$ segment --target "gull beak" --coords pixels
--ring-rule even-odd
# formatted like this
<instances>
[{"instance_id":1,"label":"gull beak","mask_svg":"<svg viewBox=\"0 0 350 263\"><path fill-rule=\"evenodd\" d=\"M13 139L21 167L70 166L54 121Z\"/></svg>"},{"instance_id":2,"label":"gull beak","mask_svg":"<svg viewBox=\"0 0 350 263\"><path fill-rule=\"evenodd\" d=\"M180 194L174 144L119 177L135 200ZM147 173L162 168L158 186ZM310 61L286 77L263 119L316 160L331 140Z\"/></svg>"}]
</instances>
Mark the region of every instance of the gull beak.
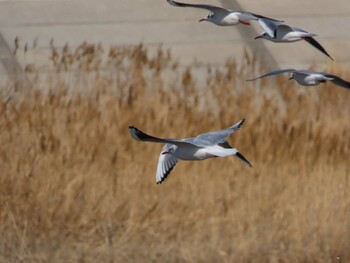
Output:
<instances>
[{"instance_id":1,"label":"gull beak","mask_svg":"<svg viewBox=\"0 0 350 263\"><path fill-rule=\"evenodd\" d=\"M208 20L205 18L203 18L198 21L198 22L202 22Z\"/></svg>"},{"instance_id":2,"label":"gull beak","mask_svg":"<svg viewBox=\"0 0 350 263\"><path fill-rule=\"evenodd\" d=\"M253 39L257 39L262 38L262 35L258 36Z\"/></svg>"},{"instance_id":3,"label":"gull beak","mask_svg":"<svg viewBox=\"0 0 350 263\"><path fill-rule=\"evenodd\" d=\"M166 151L162 152L162 155L168 154L169 152L170 151Z\"/></svg>"},{"instance_id":4,"label":"gull beak","mask_svg":"<svg viewBox=\"0 0 350 263\"><path fill-rule=\"evenodd\" d=\"M292 76L287 80L292 80L293 78L293 76Z\"/></svg>"}]
</instances>

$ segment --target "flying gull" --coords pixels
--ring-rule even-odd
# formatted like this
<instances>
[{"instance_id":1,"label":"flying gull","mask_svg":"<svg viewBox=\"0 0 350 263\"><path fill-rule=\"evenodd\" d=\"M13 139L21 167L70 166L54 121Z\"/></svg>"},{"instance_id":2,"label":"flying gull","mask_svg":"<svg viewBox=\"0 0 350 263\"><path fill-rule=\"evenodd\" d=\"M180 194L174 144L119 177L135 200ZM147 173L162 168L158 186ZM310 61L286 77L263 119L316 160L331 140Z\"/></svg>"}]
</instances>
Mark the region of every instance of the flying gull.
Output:
<instances>
[{"instance_id":1,"label":"flying gull","mask_svg":"<svg viewBox=\"0 0 350 263\"><path fill-rule=\"evenodd\" d=\"M326 81L330 81L334 84L340 86L344 88L350 89L350 83L334 75L322 72L316 72L308 70L285 69L284 70L280 70L274 71L271 72L256 78L248 80L246 81L253 81L262 78L281 74L286 73L292 73L292 76L288 79L290 80L294 79L295 80L301 85L306 86L315 86L321 83L325 83Z\"/></svg>"},{"instance_id":2,"label":"flying gull","mask_svg":"<svg viewBox=\"0 0 350 263\"><path fill-rule=\"evenodd\" d=\"M179 7L189 7L203 9L210 11L210 13L205 17L199 20L199 22L206 21L211 22L219 26L231 26L240 24L249 25L251 20L255 20L264 19L278 22L282 22L284 21L277 20L252 13L232 10L216 6L204 4L191 4L178 2L171 0L166 1L171 5Z\"/></svg>"},{"instance_id":3,"label":"flying gull","mask_svg":"<svg viewBox=\"0 0 350 263\"><path fill-rule=\"evenodd\" d=\"M250 167L253 167L250 163L236 148L232 148L226 139L230 135L241 128L245 120L243 119L232 126L225 129L201 134L194 138L176 139L164 139L155 137L147 134L139 130L133 126L129 127L130 134L135 140L159 143L165 143L163 148L159 157L156 174L156 180L157 184L161 183L165 180L179 160L202 160L217 157L224 157L233 155Z\"/></svg>"},{"instance_id":4,"label":"flying gull","mask_svg":"<svg viewBox=\"0 0 350 263\"><path fill-rule=\"evenodd\" d=\"M262 18L263 19L258 19L259 24L262 26L265 31L260 35L255 38L256 39L262 38L263 39L269 40L276 43L289 43L304 40L314 47L333 60L333 59L321 45L320 43L316 41L313 37L318 35L310 33L302 29L289 26L289 25L284 24L280 21L274 21L270 19L266 19Z\"/></svg>"}]
</instances>

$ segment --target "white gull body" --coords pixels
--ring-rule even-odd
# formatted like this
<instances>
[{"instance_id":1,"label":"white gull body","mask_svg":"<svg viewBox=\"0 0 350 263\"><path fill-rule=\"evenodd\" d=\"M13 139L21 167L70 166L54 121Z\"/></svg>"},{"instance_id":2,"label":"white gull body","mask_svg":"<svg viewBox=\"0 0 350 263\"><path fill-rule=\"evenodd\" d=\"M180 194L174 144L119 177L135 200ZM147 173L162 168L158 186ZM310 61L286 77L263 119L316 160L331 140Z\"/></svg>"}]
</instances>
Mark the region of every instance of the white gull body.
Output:
<instances>
[{"instance_id":1,"label":"white gull body","mask_svg":"<svg viewBox=\"0 0 350 263\"><path fill-rule=\"evenodd\" d=\"M157 167L156 178L156 183L162 183L166 178L179 160L202 160L217 157L235 156L248 166L253 167L250 163L236 148L232 148L227 141L226 138L234 132L240 129L245 120L243 119L232 126L222 130L201 134L194 138L176 139L165 139L154 137L143 132L132 126L129 127L130 134L135 140L161 143L165 143L160 155Z\"/></svg>"}]
</instances>

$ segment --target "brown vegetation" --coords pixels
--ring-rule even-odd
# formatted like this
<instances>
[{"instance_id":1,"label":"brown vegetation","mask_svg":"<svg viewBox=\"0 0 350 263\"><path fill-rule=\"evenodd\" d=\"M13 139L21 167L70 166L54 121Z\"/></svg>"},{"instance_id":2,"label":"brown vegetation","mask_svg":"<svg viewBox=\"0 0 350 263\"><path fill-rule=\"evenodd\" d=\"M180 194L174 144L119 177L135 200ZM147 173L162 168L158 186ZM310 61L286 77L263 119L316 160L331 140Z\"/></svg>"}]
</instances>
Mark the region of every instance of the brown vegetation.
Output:
<instances>
[{"instance_id":1,"label":"brown vegetation","mask_svg":"<svg viewBox=\"0 0 350 263\"><path fill-rule=\"evenodd\" d=\"M27 73L32 81L31 89L26 89L0 101L0 205L0 262L296 262L348 262L350 258L350 163L350 91L329 84L311 88L300 87L283 76L248 84L245 79L260 71L254 58L248 55L241 69L231 61L222 69L208 68L203 86L194 73L198 67L183 69L174 62L170 54L161 49L151 58L143 47L108 50L108 57L101 47L84 44L72 52L68 46L62 51L53 48L51 71L45 78L35 71ZM246 124L229 139L251 162L255 168L250 169L234 158L221 158L197 162L180 162L162 185L155 184L155 171L161 145L134 141L129 134L128 125L134 125L149 133L162 137L184 137L227 127L242 118L246 118ZM344 69L328 68L342 77Z\"/></svg>"}]
</instances>

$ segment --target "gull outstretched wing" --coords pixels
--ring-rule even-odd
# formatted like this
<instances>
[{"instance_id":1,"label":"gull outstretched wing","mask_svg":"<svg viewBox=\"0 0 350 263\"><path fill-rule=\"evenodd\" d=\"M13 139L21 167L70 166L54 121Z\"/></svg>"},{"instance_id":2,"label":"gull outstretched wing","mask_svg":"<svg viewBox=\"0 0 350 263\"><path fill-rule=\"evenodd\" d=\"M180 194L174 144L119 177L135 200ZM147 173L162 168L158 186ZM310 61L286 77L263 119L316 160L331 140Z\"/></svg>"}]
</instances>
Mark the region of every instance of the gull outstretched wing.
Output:
<instances>
[{"instance_id":1,"label":"gull outstretched wing","mask_svg":"<svg viewBox=\"0 0 350 263\"><path fill-rule=\"evenodd\" d=\"M311 45L317 49L325 55L329 57L330 59L334 61L334 60L328 53L321 45L321 44L312 37L304 37L303 39Z\"/></svg>"},{"instance_id":2,"label":"gull outstretched wing","mask_svg":"<svg viewBox=\"0 0 350 263\"><path fill-rule=\"evenodd\" d=\"M185 146L194 145L190 142L181 140L166 138L160 138L149 135L141 131L135 127L133 126L129 126L129 131L131 135L135 140L151 142L160 143L166 143L173 144L179 146Z\"/></svg>"},{"instance_id":3,"label":"gull outstretched wing","mask_svg":"<svg viewBox=\"0 0 350 263\"><path fill-rule=\"evenodd\" d=\"M281 70L273 71L263 75L256 78L245 80L248 81L252 81L266 77L271 76L277 75L285 73L293 73L297 71L294 69L285 69Z\"/></svg>"},{"instance_id":4,"label":"gull outstretched wing","mask_svg":"<svg viewBox=\"0 0 350 263\"><path fill-rule=\"evenodd\" d=\"M260 18L259 17L258 22L266 32L266 33L270 35L270 37L271 37L275 38L276 36L277 27L283 22L279 21L264 18Z\"/></svg>"},{"instance_id":5,"label":"gull outstretched wing","mask_svg":"<svg viewBox=\"0 0 350 263\"><path fill-rule=\"evenodd\" d=\"M243 124L245 121L245 119L241 120L235 124L225 129L212 132L204 133L199 135L195 138L193 140L193 144L197 145L198 146L209 146L214 145L225 142L225 139L234 132L240 129L240 128Z\"/></svg>"},{"instance_id":6,"label":"gull outstretched wing","mask_svg":"<svg viewBox=\"0 0 350 263\"><path fill-rule=\"evenodd\" d=\"M163 148L159 157L156 174L156 180L157 184L161 184L167 177L173 169L178 161L178 159L170 154L161 154L168 149L169 145L170 144L166 144Z\"/></svg>"},{"instance_id":7,"label":"gull outstretched wing","mask_svg":"<svg viewBox=\"0 0 350 263\"><path fill-rule=\"evenodd\" d=\"M179 7L188 7L204 9L208 10L212 12L226 12L228 13L232 11L221 7L211 5L201 4L191 4L179 2L171 0L167 0L167 2L171 5Z\"/></svg>"},{"instance_id":8,"label":"gull outstretched wing","mask_svg":"<svg viewBox=\"0 0 350 263\"><path fill-rule=\"evenodd\" d=\"M332 78L331 79L330 81L336 85L340 86L344 88L350 89L350 83L346 81L341 78L334 75L328 74L324 75L328 78Z\"/></svg>"}]
</instances>

